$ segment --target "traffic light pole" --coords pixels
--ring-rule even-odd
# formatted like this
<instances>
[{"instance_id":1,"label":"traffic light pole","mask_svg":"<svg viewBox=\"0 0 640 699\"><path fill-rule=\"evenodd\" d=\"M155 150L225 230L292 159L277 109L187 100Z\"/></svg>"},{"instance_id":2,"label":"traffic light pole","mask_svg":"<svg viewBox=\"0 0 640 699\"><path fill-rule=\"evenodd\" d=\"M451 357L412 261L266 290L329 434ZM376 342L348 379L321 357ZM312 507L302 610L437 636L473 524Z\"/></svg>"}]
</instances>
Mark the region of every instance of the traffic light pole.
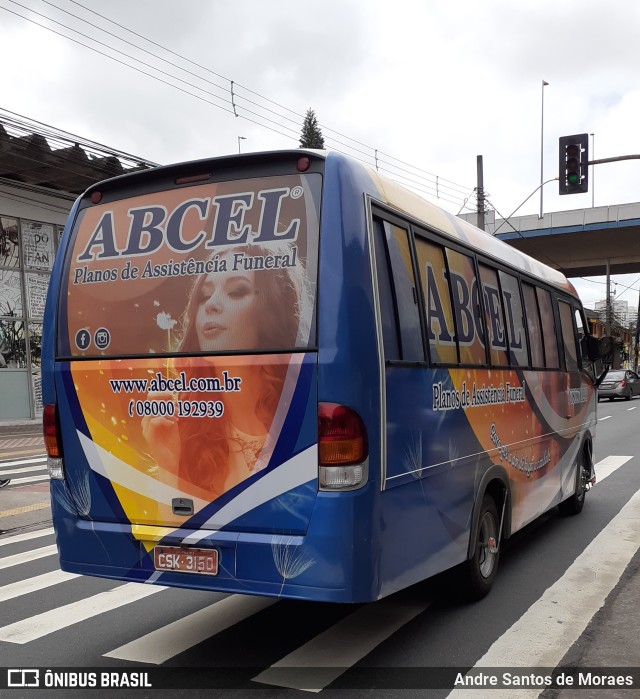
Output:
<instances>
[{"instance_id":1,"label":"traffic light pole","mask_svg":"<svg viewBox=\"0 0 640 699\"><path fill-rule=\"evenodd\" d=\"M558 181L559 177L554 177L544 182L537 186L525 200L508 216L504 219L498 228L494 231L493 235L497 234L499 229L506 223L508 223L511 218L533 195L545 185L549 183L554 181ZM515 232L520 233L513 226L513 225L509 223Z\"/></svg>"},{"instance_id":2,"label":"traffic light pole","mask_svg":"<svg viewBox=\"0 0 640 699\"><path fill-rule=\"evenodd\" d=\"M478 154L477 159L477 225L481 230L485 231L485 205L484 196L483 173L483 156Z\"/></svg>"},{"instance_id":3,"label":"traffic light pole","mask_svg":"<svg viewBox=\"0 0 640 699\"><path fill-rule=\"evenodd\" d=\"M640 159L640 154L631 155L619 156L607 158L588 161L587 165L592 165L608 163L621 161L625 160Z\"/></svg>"}]
</instances>

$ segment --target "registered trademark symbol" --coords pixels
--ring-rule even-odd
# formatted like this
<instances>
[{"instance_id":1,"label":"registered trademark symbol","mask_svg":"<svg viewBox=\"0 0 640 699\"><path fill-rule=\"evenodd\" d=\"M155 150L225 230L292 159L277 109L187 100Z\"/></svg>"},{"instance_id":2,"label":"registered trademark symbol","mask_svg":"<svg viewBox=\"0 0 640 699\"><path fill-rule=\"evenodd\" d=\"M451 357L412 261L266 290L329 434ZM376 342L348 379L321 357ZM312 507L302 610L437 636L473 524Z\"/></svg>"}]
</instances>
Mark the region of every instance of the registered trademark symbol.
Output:
<instances>
[{"instance_id":1,"label":"registered trademark symbol","mask_svg":"<svg viewBox=\"0 0 640 699\"><path fill-rule=\"evenodd\" d=\"M295 199L300 198L303 194L304 192L303 187L299 186L295 186L297 187L292 188L290 195L291 197Z\"/></svg>"}]
</instances>

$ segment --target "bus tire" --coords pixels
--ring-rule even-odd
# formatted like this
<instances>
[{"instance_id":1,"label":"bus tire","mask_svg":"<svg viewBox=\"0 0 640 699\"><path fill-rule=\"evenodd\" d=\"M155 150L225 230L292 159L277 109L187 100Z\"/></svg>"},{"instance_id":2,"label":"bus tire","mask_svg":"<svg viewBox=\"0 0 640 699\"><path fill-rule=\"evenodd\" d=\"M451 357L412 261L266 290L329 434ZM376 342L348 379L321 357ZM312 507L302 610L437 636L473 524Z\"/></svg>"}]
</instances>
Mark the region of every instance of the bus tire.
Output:
<instances>
[{"instance_id":1,"label":"bus tire","mask_svg":"<svg viewBox=\"0 0 640 699\"><path fill-rule=\"evenodd\" d=\"M474 601L479 600L486 596L490 591L497 574L500 551L499 544L500 521L496 504L494 499L490 494L486 493L483 498L476 530L473 555L459 569L459 585L460 591L466 601Z\"/></svg>"},{"instance_id":2,"label":"bus tire","mask_svg":"<svg viewBox=\"0 0 640 699\"><path fill-rule=\"evenodd\" d=\"M577 459L576 478L576 488L574 494L559 504L558 508L561 515L566 516L573 516L582 512L585 503L586 489L586 482L587 475L585 472L585 455L584 450L581 450Z\"/></svg>"}]
</instances>

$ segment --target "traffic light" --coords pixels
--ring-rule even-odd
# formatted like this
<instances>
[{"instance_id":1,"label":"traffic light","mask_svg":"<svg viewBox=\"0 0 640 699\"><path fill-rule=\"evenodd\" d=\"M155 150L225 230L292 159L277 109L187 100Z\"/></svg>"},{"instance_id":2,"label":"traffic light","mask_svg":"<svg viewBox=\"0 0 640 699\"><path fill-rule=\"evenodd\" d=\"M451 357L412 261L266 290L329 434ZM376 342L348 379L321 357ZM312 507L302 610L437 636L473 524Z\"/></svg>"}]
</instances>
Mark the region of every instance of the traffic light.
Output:
<instances>
[{"instance_id":1,"label":"traffic light","mask_svg":"<svg viewBox=\"0 0 640 699\"><path fill-rule=\"evenodd\" d=\"M584 193L588 191L588 133L569 136L559 137L559 195L578 193Z\"/></svg>"}]
</instances>

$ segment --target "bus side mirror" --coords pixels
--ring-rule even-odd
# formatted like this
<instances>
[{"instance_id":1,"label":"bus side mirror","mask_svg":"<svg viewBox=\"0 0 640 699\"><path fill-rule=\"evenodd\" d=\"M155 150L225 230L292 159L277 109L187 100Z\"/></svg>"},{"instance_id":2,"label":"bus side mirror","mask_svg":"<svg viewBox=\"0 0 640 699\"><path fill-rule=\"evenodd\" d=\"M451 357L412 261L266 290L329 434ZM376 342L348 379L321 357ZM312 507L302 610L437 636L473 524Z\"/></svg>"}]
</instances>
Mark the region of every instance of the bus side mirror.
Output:
<instances>
[{"instance_id":1,"label":"bus side mirror","mask_svg":"<svg viewBox=\"0 0 640 699\"><path fill-rule=\"evenodd\" d=\"M607 337L600 338L598 342L599 344L599 356L602 360L605 365L611 365L613 361L614 348L614 344L612 336L605 336Z\"/></svg>"},{"instance_id":2,"label":"bus side mirror","mask_svg":"<svg viewBox=\"0 0 640 699\"><path fill-rule=\"evenodd\" d=\"M589 338L586 344L586 350L593 353L594 359L593 359L596 378L595 383L596 389L603 382L614 359L614 342L612 336L606 336L599 339L591 336L587 336L582 340Z\"/></svg>"},{"instance_id":3,"label":"bus side mirror","mask_svg":"<svg viewBox=\"0 0 640 699\"><path fill-rule=\"evenodd\" d=\"M583 360L587 360L591 362L596 362L601 359L604 364L611 364L613 360L613 355L614 347L613 338L609 336L601 338L597 338L591 335L584 335L581 339L581 352Z\"/></svg>"}]
</instances>

